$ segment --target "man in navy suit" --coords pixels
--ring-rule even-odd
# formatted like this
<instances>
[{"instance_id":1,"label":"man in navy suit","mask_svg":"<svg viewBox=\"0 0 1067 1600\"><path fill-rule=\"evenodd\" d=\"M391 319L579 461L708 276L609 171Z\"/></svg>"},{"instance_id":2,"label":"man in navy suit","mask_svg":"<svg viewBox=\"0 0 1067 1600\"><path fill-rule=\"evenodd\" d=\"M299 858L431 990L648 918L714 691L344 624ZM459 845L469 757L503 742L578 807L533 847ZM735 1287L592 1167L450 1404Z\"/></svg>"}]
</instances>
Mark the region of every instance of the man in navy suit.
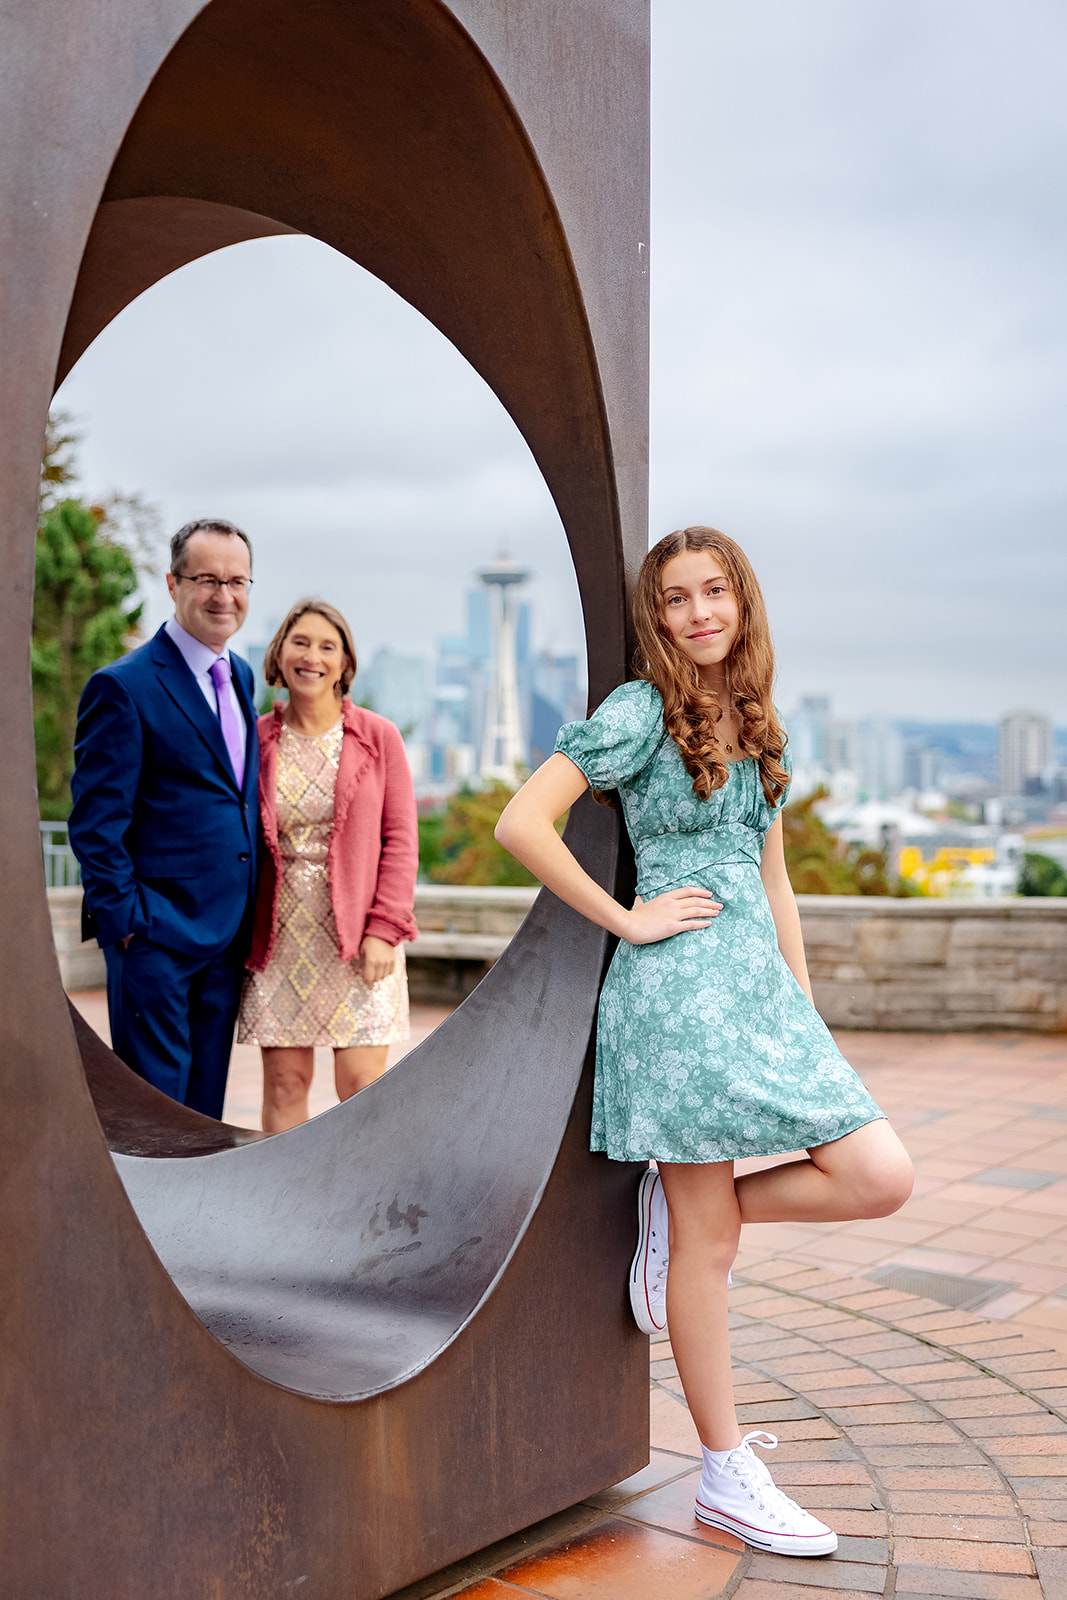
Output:
<instances>
[{"instance_id":1,"label":"man in navy suit","mask_svg":"<svg viewBox=\"0 0 1067 1600\"><path fill-rule=\"evenodd\" d=\"M168 587L176 611L148 643L90 677L79 706L69 836L81 867L89 923L105 953L109 1015L114 1050L131 1068L172 1098L216 1118L221 1114L254 900L256 870L258 750L251 669L227 645L246 617L251 583L251 546L244 532L222 519L188 523L172 538Z\"/></svg>"}]
</instances>

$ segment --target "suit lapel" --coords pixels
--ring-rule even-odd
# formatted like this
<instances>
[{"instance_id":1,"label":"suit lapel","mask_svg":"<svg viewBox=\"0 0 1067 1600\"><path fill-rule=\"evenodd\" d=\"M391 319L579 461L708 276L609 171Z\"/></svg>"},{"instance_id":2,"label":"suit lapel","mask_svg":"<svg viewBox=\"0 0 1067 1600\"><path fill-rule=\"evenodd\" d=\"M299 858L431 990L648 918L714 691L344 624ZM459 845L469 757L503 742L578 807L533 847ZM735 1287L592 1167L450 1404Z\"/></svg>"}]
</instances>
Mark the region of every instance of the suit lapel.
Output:
<instances>
[{"instance_id":1,"label":"suit lapel","mask_svg":"<svg viewBox=\"0 0 1067 1600\"><path fill-rule=\"evenodd\" d=\"M204 741L226 779L236 789L236 782L218 717L210 709L206 699L180 652L162 627L152 642L151 651L161 685Z\"/></svg>"}]
</instances>

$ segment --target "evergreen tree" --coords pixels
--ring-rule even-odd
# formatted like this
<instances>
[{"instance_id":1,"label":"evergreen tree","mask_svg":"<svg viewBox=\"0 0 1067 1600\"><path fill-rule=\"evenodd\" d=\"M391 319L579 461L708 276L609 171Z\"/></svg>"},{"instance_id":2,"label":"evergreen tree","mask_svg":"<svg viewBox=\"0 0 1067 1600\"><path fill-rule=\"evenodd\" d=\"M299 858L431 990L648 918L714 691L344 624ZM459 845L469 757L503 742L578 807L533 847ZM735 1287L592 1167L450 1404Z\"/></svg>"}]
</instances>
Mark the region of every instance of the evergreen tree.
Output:
<instances>
[{"instance_id":1,"label":"evergreen tree","mask_svg":"<svg viewBox=\"0 0 1067 1600\"><path fill-rule=\"evenodd\" d=\"M141 614L141 605L127 606L138 585L137 571L127 550L104 535L93 511L77 500L62 500L46 515L37 535L36 582L31 657L39 803L44 820L66 817L70 804L69 789L78 701L90 673L121 656Z\"/></svg>"},{"instance_id":2,"label":"evergreen tree","mask_svg":"<svg viewBox=\"0 0 1067 1600\"><path fill-rule=\"evenodd\" d=\"M43 820L65 819L70 807L69 786L78 700L90 674L122 655L141 615L142 606L129 603L138 586L138 563L127 543L146 555L156 514L136 497L113 497L109 505L93 506L63 493L75 476L73 448L77 440L64 414L51 415L41 473L40 516L36 550L35 592L31 661L39 804Z\"/></svg>"}]
</instances>

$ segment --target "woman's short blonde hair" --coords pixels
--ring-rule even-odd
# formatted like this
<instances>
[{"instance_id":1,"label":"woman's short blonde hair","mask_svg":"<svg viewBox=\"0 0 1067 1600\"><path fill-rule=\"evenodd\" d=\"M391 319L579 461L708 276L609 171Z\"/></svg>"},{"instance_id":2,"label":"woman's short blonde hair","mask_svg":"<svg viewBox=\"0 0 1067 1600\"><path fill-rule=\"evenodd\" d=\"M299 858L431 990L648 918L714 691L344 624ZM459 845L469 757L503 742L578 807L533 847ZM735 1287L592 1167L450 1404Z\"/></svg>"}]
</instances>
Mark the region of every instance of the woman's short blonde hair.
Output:
<instances>
[{"instance_id":1,"label":"woman's short blonde hair","mask_svg":"<svg viewBox=\"0 0 1067 1600\"><path fill-rule=\"evenodd\" d=\"M340 635L347 660L337 687L338 696L342 699L346 695L356 674L357 660L350 626L338 609L329 603L316 598L305 598L294 603L266 650L262 668L265 682L272 687L283 686L284 682L279 665L279 656L285 640L301 618L308 614L316 614L331 624Z\"/></svg>"}]
</instances>

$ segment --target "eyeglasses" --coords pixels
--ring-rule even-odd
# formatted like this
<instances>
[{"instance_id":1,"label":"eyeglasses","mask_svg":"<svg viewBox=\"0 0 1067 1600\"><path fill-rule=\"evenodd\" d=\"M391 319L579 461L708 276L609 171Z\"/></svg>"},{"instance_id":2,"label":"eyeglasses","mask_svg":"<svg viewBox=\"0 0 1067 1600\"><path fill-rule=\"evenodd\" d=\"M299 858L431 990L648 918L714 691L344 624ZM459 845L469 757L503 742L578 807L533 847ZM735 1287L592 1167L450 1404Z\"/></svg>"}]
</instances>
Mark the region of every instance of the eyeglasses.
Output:
<instances>
[{"instance_id":1,"label":"eyeglasses","mask_svg":"<svg viewBox=\"0 0 1067 1600\"><path fill-rule=\"evenodd\" d=\"M172 571L176 581L188 581L203 593L218 593L221 589L228 588L235 598L246 594L254 581L250 578L240 577L224 580L210 574L189 575Z\"/></svg>"}]
</instances>

